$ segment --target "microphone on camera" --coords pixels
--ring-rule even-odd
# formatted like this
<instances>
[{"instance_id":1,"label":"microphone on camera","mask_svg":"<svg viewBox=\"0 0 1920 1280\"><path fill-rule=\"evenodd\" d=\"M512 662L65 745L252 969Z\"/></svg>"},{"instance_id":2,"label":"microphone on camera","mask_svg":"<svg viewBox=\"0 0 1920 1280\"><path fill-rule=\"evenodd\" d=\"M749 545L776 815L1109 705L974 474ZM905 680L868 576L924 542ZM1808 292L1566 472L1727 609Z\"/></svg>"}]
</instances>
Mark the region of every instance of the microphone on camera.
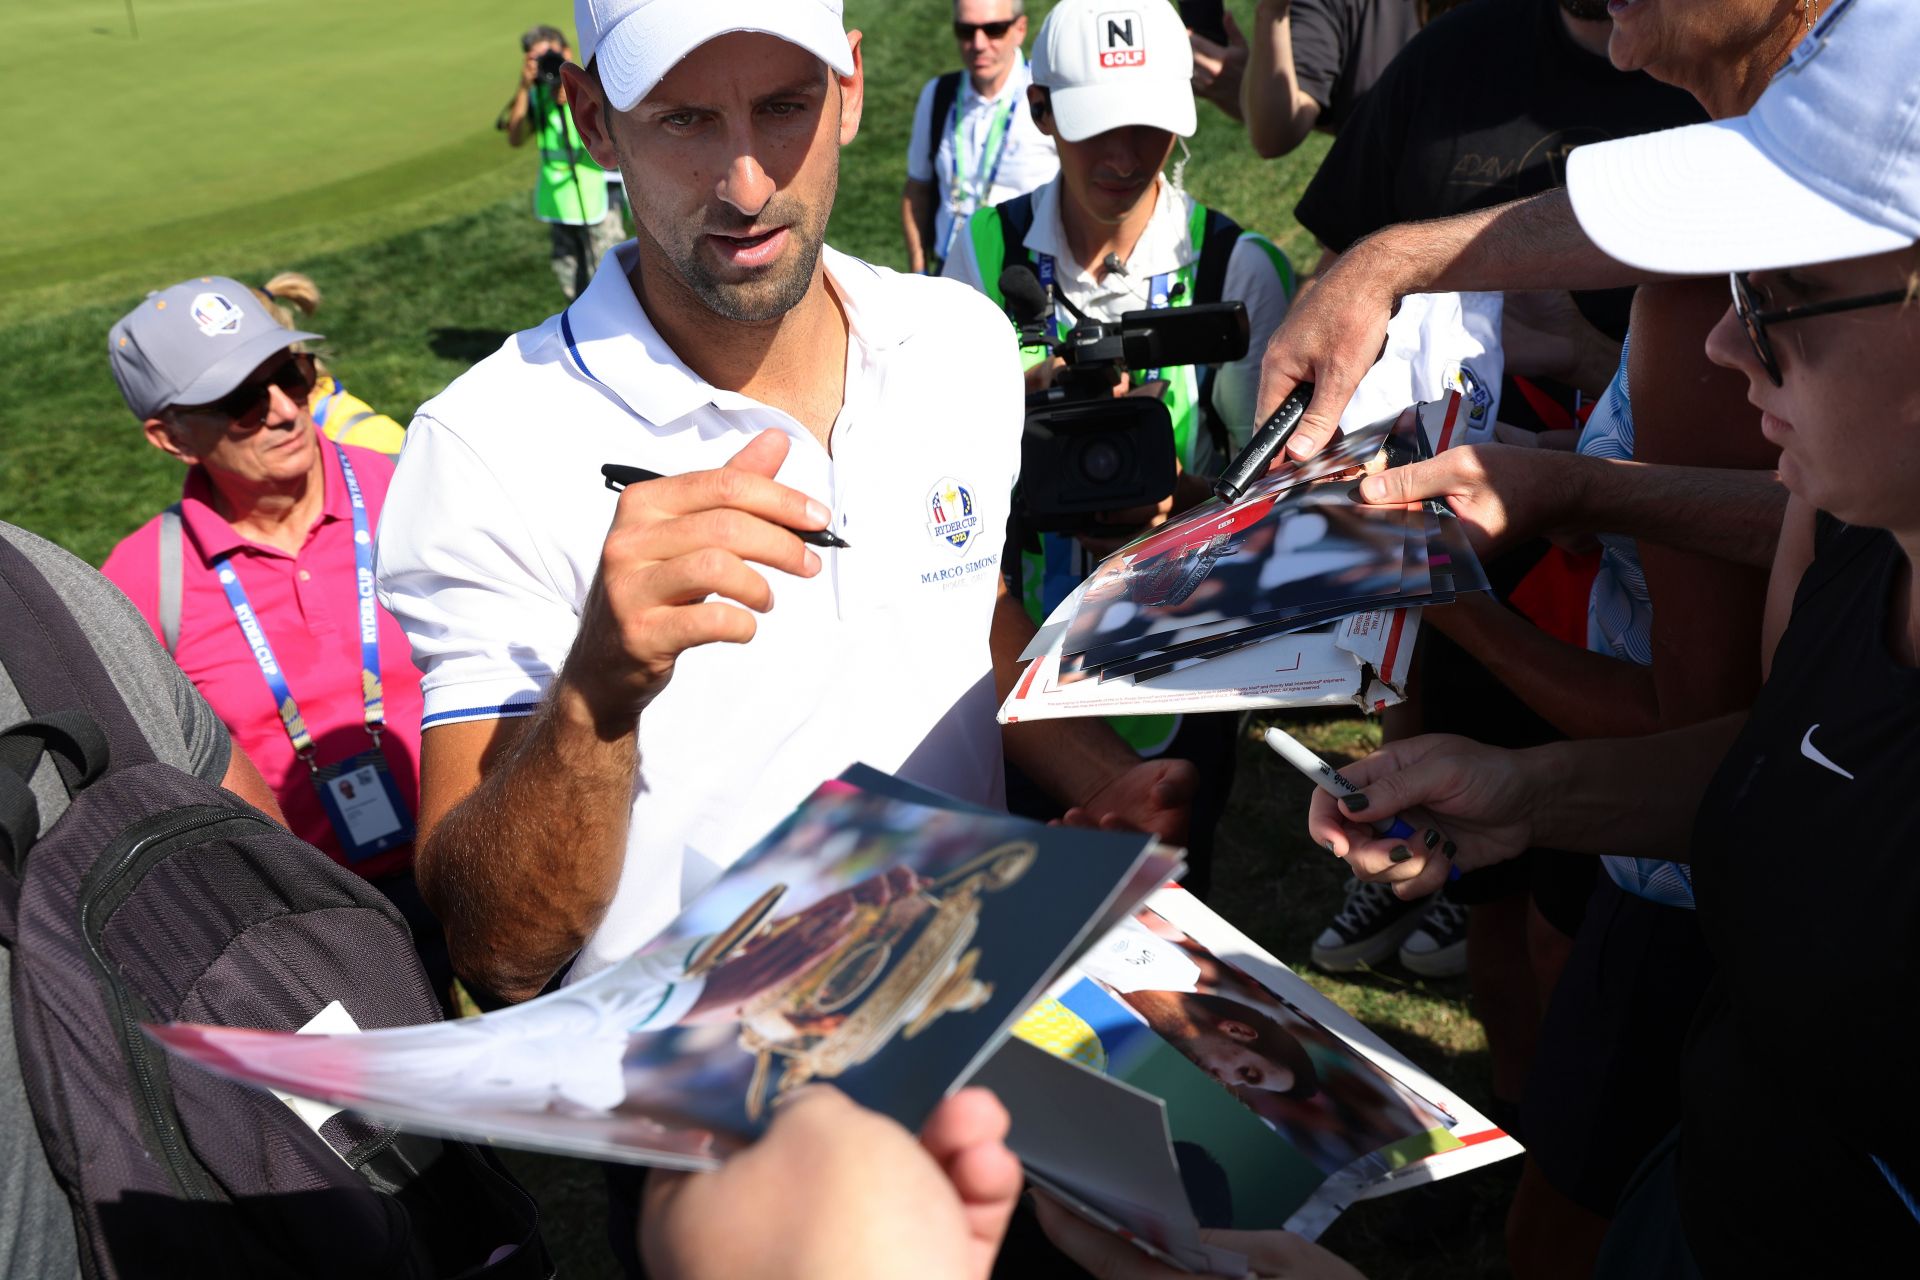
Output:
<instances>
[{"instance_id":1,"label":"microphone on camera","mask_svg":"<svg viewBox=\"0 0 1920 1280\"><path fill-rule=\"evenodd\" d=\"M998 285L1009 311L1015 320L1023 323L1041 320L1050 308L1047 291L1030 268L1019 263L1007 267L1000 275Z\"/></svg>"}]
</instances>

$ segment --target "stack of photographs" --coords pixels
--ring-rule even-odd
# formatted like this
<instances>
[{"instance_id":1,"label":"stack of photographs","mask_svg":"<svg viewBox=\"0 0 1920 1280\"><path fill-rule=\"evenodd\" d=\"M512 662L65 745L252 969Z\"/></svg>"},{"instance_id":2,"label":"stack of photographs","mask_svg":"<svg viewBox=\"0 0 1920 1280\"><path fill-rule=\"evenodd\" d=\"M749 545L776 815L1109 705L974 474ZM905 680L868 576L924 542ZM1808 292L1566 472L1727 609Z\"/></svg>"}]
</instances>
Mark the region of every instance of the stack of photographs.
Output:
<instances>
[{"instance_id":1,"label":"stack of photographs","mask_svg":"<svg viewBox=\"0 0 1920 1280\"><path fill-rule=\"evenodd\" d=\"M861 765L818 790L635 955L586 979L520 1005L452 1022L357 1031L355 992L345 992L302 1032L171 1024L147 1030L176 1055L231 1078L275 1090L298 1111L316 1128L341 1107L404 1129L537 1150L682 1169L709 1169L764 1129L779 1098L812 1081L832 1083L862 1104L912 1127L981 1063L1063 967L1183 867L1179 855L1145 835L1047 825L979 810Z\"/></svg>"},{"instance_id":2,"label":"stack of photographs","mask_svg":"<svg viewBox=\"0 0 1920 1280\"><path fill-rule=\"evenodd\" d=\"M1421 458L1450 442L1459 407L1458 395L1346 433L1305 464L1276 469L1231 504L1212 501L1110 555L1058 610L1025 656L1034 662L1001 714L1007 722L1056 714L1107 714L1132 710L1201 711L1248 705L1301 705L1326 700L1326 683L1304 676L1303 657L1330 657L1341 695L1369 703L1369 665L1389 684L1399 644L1376 650L1354 641L1355 619L1369 620L1357 638L1396 634L1392 616L1488 588L1485 575L1459 521L1438 502L1383 507L1358 501L1355 486L1366 472ZM1263 653L1213 671L1212 666L1255 647ZM1319 651L1293 637L1321 632Z\"/></svg>"}]
</instances>

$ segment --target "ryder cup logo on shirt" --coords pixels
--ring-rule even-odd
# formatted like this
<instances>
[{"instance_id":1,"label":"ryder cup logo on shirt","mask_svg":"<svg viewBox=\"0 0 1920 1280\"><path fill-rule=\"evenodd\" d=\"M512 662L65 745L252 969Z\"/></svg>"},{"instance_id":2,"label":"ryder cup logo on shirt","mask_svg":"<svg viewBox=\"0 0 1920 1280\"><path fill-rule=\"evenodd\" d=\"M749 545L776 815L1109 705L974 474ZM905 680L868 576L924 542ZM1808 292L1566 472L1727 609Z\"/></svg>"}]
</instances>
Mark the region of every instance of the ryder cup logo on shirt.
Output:
<instances>
[{"instance_id":1,"label":"ryder cup logo on shirt","mask_svg":"<svg viewBox=\"0 0 1920 1280\"><path fill-rule=\"evenodd\" d=\"M930 517L928 527L933 538L949 545L957 552L963 552L978 532L980 519L975 510L974 498L967 487L951 477L942 477L927 495L927 509Z\"/></svg>"},{"instance_id":2,"label":"ryder cup logo on shirt","mask_svg":"<svg viewBox=\"0 0 1920 1280\"><path fill-rule=\"evenodd\" d=\"M202 333L210 337L232 334L239 330L243 317L241 310L220 293L205 292L196 296L191 306L191 316Z\"/></svg>"},{"instance_id":3,"label":"ryder cup logo on shirt","mask_svg":"<svg viewBox=\"0 0 1920 1280\"><path fill-rule=\"evenodd\" d=\"M1100 14L1096 21L1095 34L1098 65L1104 68L1132 67L1143 66L1146 60L1146 51L1144 47L1144 23L1138 11L1116 11Z\"/></svg>"}]
</instances>

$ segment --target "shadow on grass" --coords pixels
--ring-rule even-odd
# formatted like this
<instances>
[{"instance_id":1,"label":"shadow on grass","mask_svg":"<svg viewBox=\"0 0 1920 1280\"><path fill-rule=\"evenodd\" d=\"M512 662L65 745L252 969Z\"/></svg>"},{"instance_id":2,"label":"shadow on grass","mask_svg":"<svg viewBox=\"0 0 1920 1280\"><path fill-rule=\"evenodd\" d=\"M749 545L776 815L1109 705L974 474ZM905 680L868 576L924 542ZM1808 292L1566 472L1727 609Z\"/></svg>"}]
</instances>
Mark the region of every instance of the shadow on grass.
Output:
<instances>
[{"instance_id":1,"label":"shadow on grass","mask_svg":"<svg viewBox=\"0 0 1920 1280\"><path fill-rule=\"evenodd\" d=\"M494 353L510 335L507 331L489 328L437 327L429 330L428 346L437 357L470 365Z\"/></svg>"}]
</instances>

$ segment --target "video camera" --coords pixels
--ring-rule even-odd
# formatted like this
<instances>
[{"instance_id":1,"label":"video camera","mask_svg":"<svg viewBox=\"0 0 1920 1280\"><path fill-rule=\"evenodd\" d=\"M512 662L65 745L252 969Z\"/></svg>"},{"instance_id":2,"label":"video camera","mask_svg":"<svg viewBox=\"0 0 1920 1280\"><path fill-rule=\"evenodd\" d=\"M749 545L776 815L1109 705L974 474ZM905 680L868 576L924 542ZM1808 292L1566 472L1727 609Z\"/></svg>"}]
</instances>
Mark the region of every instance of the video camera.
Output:
<instances>
[{"instance_id":1,"label":"video camera","mask_svg":"<svg viewBox=\"0 0 1920 1280\"><path fill-rule=\"evenodd\" d=\"M565 55L557 49L549 49L538 56L536 63L535 82L551 92L558 89L561 77L561 70L566 61Z\"/></svg>"},{"instance_id":2,"label":"video camera","mask_svg":"<svg viewBox=\"0 0 1920 1280\"><path fill-rule=\"evenodd\" d=\"M1063 297L1051 297L1030 268L1017 264L1004 270L998 284L1025 346L1042 346L1066 362L1051 387L1027 396L1020 481L1014 497L1015 524L1025 532L1094 530L1094 513L1156 504L1172 493L1177 477L1172 420L1167 407L1156 398L1111 394L1122 370L1215 364L1241 359L1249 348L1249 327L1244 305L1237 301L1129 311L1115 325L1092 320ZM1049 336L1047 322L1056 300L1077 319L1073 329L1056 341Z\"/></svg>"}]
</instances>

